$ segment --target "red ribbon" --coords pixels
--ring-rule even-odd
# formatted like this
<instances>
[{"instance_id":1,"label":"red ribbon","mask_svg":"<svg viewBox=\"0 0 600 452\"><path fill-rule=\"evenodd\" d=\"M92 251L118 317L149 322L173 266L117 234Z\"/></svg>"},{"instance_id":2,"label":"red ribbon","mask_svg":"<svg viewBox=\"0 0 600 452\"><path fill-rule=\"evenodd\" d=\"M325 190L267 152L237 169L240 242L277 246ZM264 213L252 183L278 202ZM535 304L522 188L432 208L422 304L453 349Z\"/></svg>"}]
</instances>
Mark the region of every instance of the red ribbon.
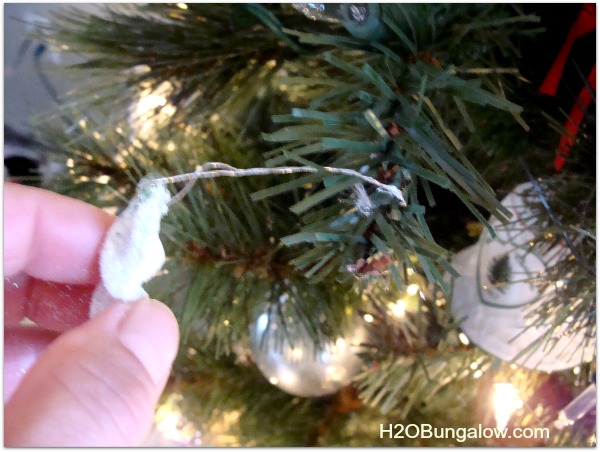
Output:
<instances>
[{"instance_id":1,"label":"red ribbon","mask_svg":"<svg viewBox=\"0 0 600 452\"><path fill-rule=\"evenodd\" d=\"M555 96L566 63L571 50L576 40L596 29L596 4L584 4L578 16L573 24L559 53L538 92L545 95ZM587 79L587 85L583 87L564 125L565 132L560 139L554 163L555 170L560 173L566 162L565 158L569 156L575 139L578 133L579 127L592 100L596 85L596 68L595 63Z\"/></svg>"},{"instance_id":2,"label":"red ribbon","mask_svg":"<svg viewBox=\"0 0 600 452\"><path fill-rule=\"evenodd\" d=\"M596 29L596 4L584 4L578 16L573 24L559 53L538 92L542 94L553 96L556 94L557 88L570 52L576 40L588 33Z\"/></svg>"},{"instance_id":3,"label":"red ribbon","mask_svg":"<svg viewBox=\"0 0 600 452\"><path fill-rule=\"evenodd\" d=\"M579 127L592 100L596 85L596 67L595 63L587 79L589 87L587 85L582 88L577 99L570 112L569 116L564 124L565 132L560 139L557 154L554 161L555 171L560 172L563 168L566 162L564 157L568 157L579 129Z\"/></svg>"}]
</instances>

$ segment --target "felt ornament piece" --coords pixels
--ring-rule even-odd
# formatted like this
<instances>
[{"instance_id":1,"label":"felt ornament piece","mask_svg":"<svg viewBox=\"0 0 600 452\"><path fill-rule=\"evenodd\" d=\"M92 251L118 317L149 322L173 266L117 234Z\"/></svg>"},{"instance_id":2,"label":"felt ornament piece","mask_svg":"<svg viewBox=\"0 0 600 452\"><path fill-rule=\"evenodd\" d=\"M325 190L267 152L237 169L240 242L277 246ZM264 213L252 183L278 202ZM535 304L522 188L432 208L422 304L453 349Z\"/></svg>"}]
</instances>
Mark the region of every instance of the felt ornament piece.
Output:
<instances>
[{"instance_id":1,"label":"felt ornament piece","mask_svg":"<svg viewBox=\"0 0 600 452\"><path fill-rule=\"evenodd\" d=\"M171 197L164 183L157 182L155 178L147 177L140 181L135 195L125 210L118 217L109 229L100 254L100 271L101 281L94 292L90 309L90 318L106 309L113 301L132 302L148 296L142 285L149 280L160 270L165 260L165 252L159 237L161 219L167 212Z\"/></svg>"},{"instance_id":2,"label":"felt ornament piece","mask_svg":"<svg viewBox=\"0 0 600 452\"><path fill-rule=\"evenodd\" d=\"M495 218L491 218L490 223L498 236L494 239L487 230L483 231L478 243L458 253L451 263L461 276L454 279L451 308L453 316L470 340L485 351L499 358L527 368L548 371L555 371L570 368L593 359L596 338L586 337L584 329L570 330L568 322L558 326L551 321L536 322L535 314L543 302L557 295L555 285L551 283L541 290L539 283L543 279L547 269L566 256L567 249L559 245L543 252L529 245L535 237L534 223L537 217L528 206L526 195L531 185L527 183L518 186L501 203L513 213L511 223L505 225ZM541 338L552 330L551 337Z\"/></svg>"}]
</instances>

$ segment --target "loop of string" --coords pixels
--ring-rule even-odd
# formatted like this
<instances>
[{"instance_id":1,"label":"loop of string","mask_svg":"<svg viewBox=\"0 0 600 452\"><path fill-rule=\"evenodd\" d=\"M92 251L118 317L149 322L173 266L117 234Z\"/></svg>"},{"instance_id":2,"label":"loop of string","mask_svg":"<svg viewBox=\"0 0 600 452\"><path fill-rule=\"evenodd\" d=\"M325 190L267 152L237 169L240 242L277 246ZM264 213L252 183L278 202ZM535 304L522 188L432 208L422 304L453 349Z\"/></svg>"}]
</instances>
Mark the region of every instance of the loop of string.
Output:
<instances>
[{"instance_id":1,"label":"loop of string","mask_svg":"<svg viewBox=\"0 0 600 452\"><path fill-rule=\"evenodd\" d=\"M197 168L194 172L172 176L159 178L153 180L154 183L170 184L188 182L182 190L171 198L170 205L180 201L192 188L198 179L221 177L242 177L266 175L302 173L316 173L325 172L335 174L340 174L358 178L368 183L377 187L378 191L385 193L397 199L402 208L406 206L406 202L400 189L393 185L385 184L371 177L354 170L342 168L327 167L291 166L268 168L256 168L242 169L236 168L230 165L218 162L207 162Z\"/></svg>"}]
</instances>

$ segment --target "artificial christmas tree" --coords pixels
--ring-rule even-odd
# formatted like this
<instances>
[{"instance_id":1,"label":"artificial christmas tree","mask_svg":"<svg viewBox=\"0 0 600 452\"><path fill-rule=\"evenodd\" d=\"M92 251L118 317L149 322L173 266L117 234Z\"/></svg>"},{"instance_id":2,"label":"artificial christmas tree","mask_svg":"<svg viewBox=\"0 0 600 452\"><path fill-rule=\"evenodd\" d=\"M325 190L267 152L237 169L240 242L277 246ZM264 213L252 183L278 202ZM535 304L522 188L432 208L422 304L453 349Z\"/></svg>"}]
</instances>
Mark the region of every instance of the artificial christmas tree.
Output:
<instances>
[{"instance_id":1,"label":"artificial christmas tree","mask_svg":"<svg viewBox=\"0 0 600 452\"><path fill-rule=\"evenodd\" d=\"M131 240L107 239L101 278L111 297L123 298L118 289L135 276L135 287L168 304L180 319L183 344L156 420L158 431L180 444L225 446L238 445L398 446L413 445L590 445L595 431L577 420L561 430L553 424L561 407L547 407L539 393L549 370L561 369L574 397L592 383L595 373L595 227L594 112L582 116L583 127L558 175L547 170L562 130L555 132L533 88L521 74L527 63L519 49L544 41L535 8L488 4L217 4L108 5L97 15L68 8L40 27L36 37L55 49L76 53L82 62L63 68L75 86L38 125L38 137L66 166L48 187L102 207L123 209L118 229ZM537 356L561 342L552 332L578 338L566 363L550 368L490 349L467 326L476 313L453 287L465 265L452 266L452 255L477 240L477 236L495 237L494 228L522 229L530 254L502 254L490 268L480 268L500 304L513 304L502 297L526 289L545 296L531 301L522 329L542 327L548 334L536 337ZM524 181L534 188L526 199L526 229L499 200ZM158 220L166 261L153 280L135 261L146 263L147 251L161 258L154 236ZM510 259L525 260L541 250L556 256L533 273L516 275ZM492 427L529 428L524 439L498 438ZM132 220L143 199L156 207Z\"/></svg>"}]
</instances>

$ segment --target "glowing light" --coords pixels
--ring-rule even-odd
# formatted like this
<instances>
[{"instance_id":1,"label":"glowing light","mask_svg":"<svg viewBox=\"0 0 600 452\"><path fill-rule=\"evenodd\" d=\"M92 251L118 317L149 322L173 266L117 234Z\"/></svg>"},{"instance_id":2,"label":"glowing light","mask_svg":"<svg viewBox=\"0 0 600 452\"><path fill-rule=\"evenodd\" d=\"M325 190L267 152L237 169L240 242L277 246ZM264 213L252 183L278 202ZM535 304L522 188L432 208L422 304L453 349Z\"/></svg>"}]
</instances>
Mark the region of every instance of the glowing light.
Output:
<instances>
[{"instance_id":1,"label":"glowing light","mask_svg":"<svg viewBox=\"0 0 600 452\"><path fill-rule=\"evenodd\" d=\"M259 317L257 321L257 329L259 333L262 333L266 328L269 322L269 319L268 314L264 313L259 316Z\"/></svg>"},{"instance_id":2,"label":"glowing light","mask_svg":"<svg viewBox=\"0 0 600 452\"><path fill-rule=\"evenodd\" d=\"M473 377L475 379L477 379L481 377L483 373L479 368L478 370L474 372Z\"/></svg>"},{"instance_id":3,"label":"glowing light","mask_svg":"<svg viewBox=\"0 0 600 452\"><path fill-rule=\"evenodd\" d=\"M282 383L289 385L294 384L297 380L297 379L296 375L290 372L282 372L282 374L280 375Z\"/></svg>"},{"instance_id":4,"label":"glowing light","mask_svg":"<svg viewBox=\"0 0 600 452\"><path fill-rule=\"evenodd\" d=\"M183 10L187 10L188 8L187 4L183 3L177 3L177 7Z\"/></svg>"},{"instance_id":5,"label":"glowing light","mask_svg":"<svg viewBox=\"0 0 600 452\"><path fill-rule=\"evenodd\" d=\"M363 318L364 318L365 321L369 323L373 322L374 318L371 314L365 314Z\"/></svg>"},{"instance_id":6,"label":"glowing light","mask_svg":"<svg viewBox=\"0 0 600 452\"><path fill-rule=\"evenodd\" d=\"M581 367L579 366L577 366L573 369L573 373L576 375L580 374L581 371Z\"/></svg>"},{"instance_id":7,"label":"glowing light","mask_svg":"<svg viewBox=\"0 0 600 452\"><path fill-rule=\"evenodd\" d=\"M162 108L161 113L168 116L172 116L176 111L176 107L171 104L167 104Z\"/></svg>"},{"instance_id":8,"label":"glowing light","mask_svg":"<svg viewBox=\"0 0 600 452\"><path fill-rule=\"evenodd\" d=\"M279 381L276 377L271 377L269 380L270 383L274 385L276 385L280 382Z\"/></svg>"},{"instance_id":9,"label":"glowing light","mask_svg":"<svg viewBox=\"0 0 600 452\"><path fill-rule=\"evenodd\" d=\"M403 300L399 300L395 303L390 305L390 309L391 309L393 315L399 318L405 317L406 305Z\"/></svg>"},{"instance_id":10,"label":"glowing light","mask_svg":"<svg viewBox=\"0 0 600 452\"><path fill-rule=\"evenodd\" d=\"M110 176L106 175L101 175L96 178L95 181L100 184L108 184L108 183L110 180Z\"/></svg>"},{"instance_id":11,"label":"glowing light","mask_svg":"<svg viewBox=\"0 0 600 452\"><path fill-rule=\"evenodd\" d=\"M167 102L166 97L158 94L149 94L141 98L138 102L136 110L141 113L145 113L155 109L155 108L165 106Z\"/></svg>"},{"instance_id":12,"label":"glowing light","mask_svg":"<svg viewBox=\"0 0 600 452\"><path fill-rule=\"evenodd\" d=\"M230 321L228 320L224 320L223 324L226 326L229 326L230 325Z\"/></svg>"},{"instance_id":13,"label":"glowing light","mask_svg":"<svg viewBox=\"0 0 600 452\"><path fill-rule=\"evenodd\" d=\"M407 293L410 295L415 295L419 290L419 286L416 284L410 284L407 288Z\"/></svg>"},{"instance_id":14,"label":"glowing light","mask_svg":"<svg viewBox=\"0 0 600 452\"><path fill-rule=\"evenodd\" d=\"M72 158L68 158L66 162L66 166L69 168L73 168L74 166L74 160Z\"/></svg>"},{"instance_id":15,"label":"glowing light","mask_svg":"<svg viewBox=\"0 0 600 452\"><path fill-rule=\"evenodd\" d=\"M197 355L197 350L193 349L195 348L189 347L187 351L188 355L189 356L193 356Z\"/></svg>"},{"instance_id":16,"label":"glowing light","mask_svg":"<svg viewBox=\"0 0 600 452\"><path fill-rule=\"evenodd\" d=\"M338 349L342 349L346 347L346 341L342 338L338 338L336 341L336 346Z\"/></svg>"},{"instance_id":17,"label":"glowing light","mask_svg":"<svg viewBox=\"0 0 600 452\"><path fill-rule=\"evenodd\" d=\"M175 412L167 412L164 416L158 424L157 423L157 428L162 434L166 439L176 440L180 439L179 426L181 419L179 413Z\"/></svg>"},{"instance_id":18,"label":"glowing light","mask_svg":"<svg viewBox=\"0 0 600 452\"><path fill-rule=\"evenodd\" d=\"M497 426L497 428L501 429L505 428L514 412L523 407L523 402L518 393L517 389L511 383L496 383L494 386L494 390L493 401Z\"/></svg>"},{"instance_id":19,"label":"glowing light","mask_svg":"<svg viewBox=\"0 0 600 452\"><path fill-rule=\"evenodd\" d=\"M294 348L292 352L292 357L296 359L298 359L302 358L303 354L304 354L302 349L300 348Z\"/></svg>"},{"instance_id":20,"label":"glowing light","mask_svg":"<svg viewBox=\"0 0 600 452\"><path fill-rule=\"evenodd\" d=\"M464 345L469 345L470 343L470 342L467 336L462 332L461 331L458 335L459 341Z\"/></svg>"},{"instance_id":21,"label":"glowing light","mask_svg":"<svg viewBox=\"0 0 600 452\"><path fill-rule=\"evenodd\" d=\"M472 362L470 366L470 367L472 370L476 370L478 368L478 364L476 362Z\"/></svg>"},{"instance_id":22,"label":"glowing light","mask_svg":"<svg viewBox=\"0 0 600 452\"><path fill-rule=\"evenodd\" d=\"M174 393L168 397L165 403L158 407L154 417L155 427L156 431L160 433L160 444L162 445L165 439L169 445L174 442L178 445L200 445L200 433L194 424L187 419L181 411L178 405L183 399L182 394Z\"/></svg>"},{"instance_id":23,"label":"glowing light","mask_svg":"<svg viewBox=\"0 0 600 452\"><path fill-rule=\"evenodd\" d=\"M563 280L560 280L556 281L556 287L559 288L563 287L564 286L564 282Z\"/></svg>"},{"instance_id":24,"label":"glowing light","mask_svg":"<svg viewBox=\"0 0 600 452\"><path fill-rule=\"evenodd\" d=\"M170 82L164 81L153 90L149 88L140 93L140 97L130 110L129 122L135 134L140 138L147 141L152 141L156 139L156 130L161 126L174 114L176 110L174 106L168 103L168 98L174 90L173 86Z\"/></svg>"}]
</instances>

